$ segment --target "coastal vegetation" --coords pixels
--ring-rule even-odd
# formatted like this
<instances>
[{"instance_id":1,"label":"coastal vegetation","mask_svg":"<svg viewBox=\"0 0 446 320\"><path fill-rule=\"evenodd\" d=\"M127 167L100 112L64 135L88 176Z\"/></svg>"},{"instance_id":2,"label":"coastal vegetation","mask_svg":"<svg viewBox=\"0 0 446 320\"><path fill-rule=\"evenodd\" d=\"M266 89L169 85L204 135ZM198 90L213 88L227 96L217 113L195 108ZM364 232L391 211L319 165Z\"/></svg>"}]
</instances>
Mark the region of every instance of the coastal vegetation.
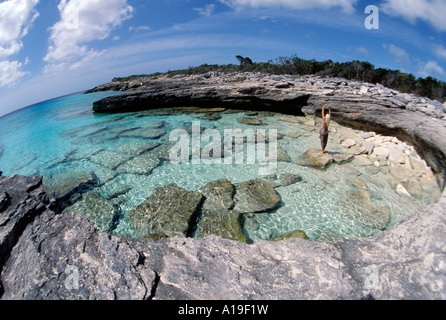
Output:
<instances>
[{"instance_id":1,"label":"coastal vegetation","mask_svg":"<svg viewBox=\"0 0 446 320\"><path fill-rule=\"evenodd\" d=\"M417 96L426 97L443 102L446 101L446 82L440 81L431 77L421 78L416 78L413 74L409 74L396 70L392 70L381 68L376 68L372 63L355 60L347 62L335 62L331 60L317 61L315 59L307 60L300 58L296 55L288 57L281 57L265 62L254 62L248 57L243 57L237 54L236 58L240 64L228 64L224 65L212 64L203 64L197 67L191 67L180 70L168 71L167 75L171 77L181 74L189 75L202 74L213 71L226 73L237 72L262 72L272 74L281 75L286 74L299 76L308 75L315 75L323 77L339 77L351 80L355 80L377 84L380 84L388 88L397 90L404 93L411 93ZM165 73L156 73L141 75L134 75L126 77L116 77L112 81L129 81L144 76L155 78Z\"/></svg>"}]
</instances>

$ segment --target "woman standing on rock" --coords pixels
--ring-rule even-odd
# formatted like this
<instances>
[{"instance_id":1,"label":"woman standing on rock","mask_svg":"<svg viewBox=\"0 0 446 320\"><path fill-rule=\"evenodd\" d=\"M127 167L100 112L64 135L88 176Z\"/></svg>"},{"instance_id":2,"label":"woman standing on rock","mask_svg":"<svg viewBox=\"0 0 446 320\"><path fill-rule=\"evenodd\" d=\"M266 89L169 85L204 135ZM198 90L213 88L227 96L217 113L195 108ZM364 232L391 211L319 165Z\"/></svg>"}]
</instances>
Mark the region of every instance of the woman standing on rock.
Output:
<instances>
[{"instance_id":1,"label":"woman standing on rock","mask_svg":"<svg viewBox=\"0 0 446 320\"><path fill-rule=\"evenodd\" d=\"M327 104L323 106L322 110L322 114L323 124L321 129L319 133L320 133L320 138L321 144L322 150L321 148L320 154L323 154L327 144L328 140L328 127L330 122L331 116L331 107L332 106L328 105L329 111L329 113L326 117L325 114L325 108L327 105Z\"/></svg>"}]
</instances>

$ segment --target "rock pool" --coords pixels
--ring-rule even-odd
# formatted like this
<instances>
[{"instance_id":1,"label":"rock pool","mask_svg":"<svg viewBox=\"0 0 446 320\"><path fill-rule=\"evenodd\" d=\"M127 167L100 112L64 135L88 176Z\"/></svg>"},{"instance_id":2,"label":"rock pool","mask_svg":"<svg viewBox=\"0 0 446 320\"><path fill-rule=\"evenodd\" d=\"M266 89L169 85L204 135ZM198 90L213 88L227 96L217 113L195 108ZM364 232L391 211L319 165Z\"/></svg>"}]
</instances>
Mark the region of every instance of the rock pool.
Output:
<instances>
[{"instance_id":1,"label":"rock pool","mask_svg":"<svg viewBox=\"0 0 446 320\"><path fill-rule=\"evenodd\" d=\"M411 146L395 138L349 128L332 121L326 155L327 161L323 168L316 166L305 157L308 150L320 148L318 133L322 120L313 116L294 116L271 112L197 108L161 109L131 113L107 114L98 115L91 112L93 102L104 97L117 94L113 92L87 94L77 94L41 103L0 118L0 170L6 175L43 176L46 190L55 199L63 200L62 212L74 212L86 215L92 224L102 231L124 236L143 237L138 229L138 207L145 210L156 204L167 206L177 199L184 199L184 207L179 212L191 211L196 227L185 226L187 236L200 237L210 233L208 225L212 225L203 214L207 206L200 195L209 191L209 182L225 181L220 187L233 188L220 213L232 228L237 224L248 243L279 238L298 230L303 231L310 240L329 242L348 238L369 237L391 226L437 200L441 193L436 180L430 169ZM263 175L258 172L263 163L206 164L202 159L199 163L175 164L170 161L169 152L173 144L169 139L171 132L182 128L189 132L197 121L202 129L215 129L223 135L224 129L258 130L277 130L277 169L269 175ZM266 184L260 184L262 189L271 188L280 198L272 205L257 209L242 209L245 183L260 179ZM170 236L163 229L163 222L157 221L161 226L152 227L156 236ZM162 197L166 191L175 194L169 202ZM227 213L238 211L236 218Z\"/></svg>"}]
</instances>

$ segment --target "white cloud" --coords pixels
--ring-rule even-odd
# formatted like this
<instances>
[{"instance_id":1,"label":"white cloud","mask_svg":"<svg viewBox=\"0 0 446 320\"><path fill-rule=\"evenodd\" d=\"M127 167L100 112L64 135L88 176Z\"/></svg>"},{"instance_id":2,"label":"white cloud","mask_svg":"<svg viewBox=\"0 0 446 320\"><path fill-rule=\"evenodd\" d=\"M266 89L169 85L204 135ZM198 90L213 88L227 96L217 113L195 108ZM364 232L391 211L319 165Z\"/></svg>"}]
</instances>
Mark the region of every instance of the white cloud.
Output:
<instances>
[{"instance_id":1,"label":"white cloud","mask_svg":"<svg viewBox=\"0 0 446 320\"><path fill-rule=\"evenodd\" d=\"M395 56L397 62L400 63L410 63L410 59L409 55L406 50L403 49L393 44L383 44L383 48L387 49L393 56Z\"/></svg>"},{"instance_id":2,"label":"white cloud","mask_svg":"<svg viewBox=\"0 0 446 320\"><path fill-rule=\"evenodd\" d=\"M26 36L33 23L39 15L35 7L40 0L8 0L0 3L0 57L3 61L0 60L0 87L7 86L11 86L17 83L27 72L21 71L23 64L18 61L14 61L6 60L6 58L19 52L23 48L22 38ZM27 64L28 60L24 62Z\"/></svg>"},{"instance_id":3,"label":"white cloud","mask_svg":"<svg viewBox=\"0 0 446 320\"><path fill-rule=\"evenodd\" d=\"M29 29L34 21L39 15L35 8L39 0L9 0L0 3L0 58L4 58L11 55L19 52L23 45L21 39L27 34Z\"/></svg>"},{"instance_id":4,"label":"white cloud","mask_svg":"<svg viewBox=\"0 0 446 320\"><path fill-rule=\"evenodd\" d=\"M317 8L326 9L330 9L334 7L341 7L344 12L350 13L354 12L354 6L359 0L221 0L219 1L229 6L234 8L239 9L247 7L259 8L278 7L282 7L299 10L312 9Z\"/></svg>"},{"instance_id":5,"label":"white cloud","mask_svg":"<svg viewBox=\"0 0 446 320\"><path fill-rule=\"evenodd\" d=\"M368 55L369 53L369 51L364 47L362 46L358 48L357 47L356 52L360 53L364 55Z\"/></svg>"},{"instance_id":6,"label":"white cloud","mask_svg":"<svg viewBox=\"0 0 446 320\"><path fill-rule=\"evenodd\" d=\"M400 16L413 23L420 19L430 24L438 30L441 31L446 31L446 21L445 17L446 9L446 1L442 0L385 0L381 7L382 11L389 15L396 16Z\"/></svg>"},{"instance_id":7,"label":"white cloud","mask_svg":"<svg viewBox=\"0 0 446 320\"><path fill-rule=\"evenodd\" d=\"M133 7L127 4L127 0L61 0L58 6L61 19L56 24L51 27L50 45L44 60L50 64L45 70L57 69L68 66L74 68L91 59L98 56L100 52L87 47L87 43L97 40L103 40L110 36L111 31L123 22L131 17L133 12Z\"/></svg>"},{"instance_id":8,"label":"white cloud","mask_svg":"<svg viewBox=\"0 0 446 320\"><path fill-rule=\"evenodd\" d=\"M139 32L150 31L152 27L146 26L142 25L144 26L140 26L134 27L136 26L131 26L129 27L129 31L134 32Z\"/></svg>"},{"instance_id":9,"label":"white cloud","mask_svg":"<svg viewBox=\"0 0 446 320\"><path fill-rule=\"evenodd\" d=\"M193 9L199 13L199 14L204 16L209 17L211 16L215 9L215 4L209 4L202 8L195 8Z\"/></svg>"},{"instance_id":10,"label":"white cloud","mask_svg":"<svg viewBox=\"0 0 446 320\"><path fill-rule=\"evenodd\" d=\"M444 75L444 69L435 61L429 61L421 64L418 73L421 77L426 77L430 76L434 77L436 75Z\"/></svg>"},{"instance_id":11,"label":"white cloud","mask_svg":"<svg viewBox=\"0 0 446 320\"><path fill-rule=\"evenodd\" d=\"M23 64L17 61L0 61L0 85L1 87L8 86L12 86L18 82L21 78L27 74L27 73L21 70L22 65Z\"/></svg>"},{"instance_id":12,"label":"white cloud","mask_svg":"<svg viewBox=\"0 0 446 320\"><path fill-rule=\"evenodd\" d=\"M443 47L445 46L439 45L435 45L434 47L434 51L437 56L443 59L446 59L446 48Z\"/></svg>"}]
</instances>

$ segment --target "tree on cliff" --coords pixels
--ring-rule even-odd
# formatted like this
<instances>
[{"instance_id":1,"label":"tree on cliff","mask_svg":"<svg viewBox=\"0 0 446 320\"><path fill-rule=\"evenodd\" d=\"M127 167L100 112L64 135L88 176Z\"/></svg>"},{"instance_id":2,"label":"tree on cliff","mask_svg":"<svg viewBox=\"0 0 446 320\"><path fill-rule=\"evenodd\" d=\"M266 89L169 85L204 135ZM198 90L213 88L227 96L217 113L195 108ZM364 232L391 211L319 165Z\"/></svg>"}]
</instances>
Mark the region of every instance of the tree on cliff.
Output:
<instances>
[{"instance_id":1,"label":"tree on cliff","mask_svg":"<svg viewBox=\"0 0 446 320\"><path fill-rule=\"evenodd\" d=\"M248 57L242 57L241 55L237 55L236 57L240 64L240 66L242 66L253 65L253 61Z\"/></svg>"}]
</instances>

